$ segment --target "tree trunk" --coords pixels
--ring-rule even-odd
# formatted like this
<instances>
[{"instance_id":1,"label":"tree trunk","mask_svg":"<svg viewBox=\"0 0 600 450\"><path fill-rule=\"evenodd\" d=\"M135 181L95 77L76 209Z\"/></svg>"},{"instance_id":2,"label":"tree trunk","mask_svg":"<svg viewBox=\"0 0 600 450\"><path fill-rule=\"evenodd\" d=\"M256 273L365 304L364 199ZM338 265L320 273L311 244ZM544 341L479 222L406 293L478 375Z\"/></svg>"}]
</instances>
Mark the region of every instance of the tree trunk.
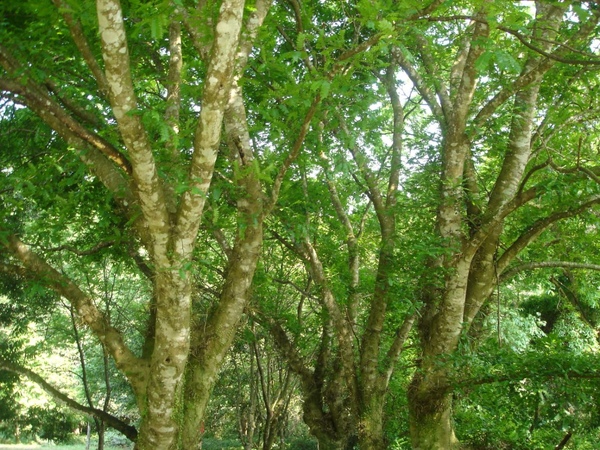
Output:
<instances>
[{"instance_id":1,"label":"tree trunk","mask_svg":"<svg viewBox=\"0 0 600 450\"><path fill-rule=\"evenodd\" d=\"M452 418L452 395L444 389L435 388L436 383L430 380L425 381L420 377L415 377L409 390L409 414L411 443L414 450L452 450L458 448L458 441L455 436Z\"/></svg>"},{"instance_id":2,"label":"tree trunk","mask_svg":"<svg viewBox=\"0 0 600 450\"><path fill-rule=\"evenodd\" d=\"M387 448L384 437L383 430L383 413L384 395L376 395L368 399L368 404L363 413L358 428L358 442L361 450L384 450Z\"/></svg>"},{"instance_id":3,"label":"tree trunk","mask_svg":"<svg viewBox=\"0 0 600 450\"><path fill-rule=\"evenodd\" d=\"M334 440L327 437L323 435L317 436L318 450L346 450L345 443L344 441Z\"/></svg>"},{"instance_id":4,"label":"tree trunk","mask_svg":"<svg viewBox=\"0 0 600 450\"><path fill-rule=\"evenodd\" d=\"M191 346L191 355L188 362L185 384L183 430L182 443L185 450L195 448L200 439L200 426L203 420L207 403L215 383L218 372L231 345L248 300L249 291L260 253L263 233L260 203L244 199L240 199L248 218L252 215L259 217L258 223L245 227L243 237L238 238L231 255L226 279L218 306L211 314L205 328L202 323L196 325ZM255 199L260 198L259 184L255 181L245 184L246 192L253 194Z\"/></svg>"},{"instance_id":5,"label":"tree trunk","mask_svg":"<svg viewBox=\"0 0 600 450\"><path fill-rule=\"evenodd\" d=\"M90 449L91 433L91 426L89 420L88 420L87 424L86 439L86 443L85 450L89 450ZM18 443L18 440L17 441Z\"/></svg>"},{"instance_id":6,"label":"tree trunk","mask_svg":"<svg viewBox=\"0 0 600 450\"><path fill-rule=\"evenodd\" d=\"M105 423L102 421L98 420L97 428L98 434L98 443L97 450L104 450L105 436Z\"/></svg>"},{"instance_id":7,"label":"tree trunk","mask_svg":"<svg viewBox=\"0 0 600 450\"><path fill-rule=\"evenodd\" d=\"M555 450L561 450L566 447L572 436L572 432L569 431L564 437L561 441L555 448Z\"/></svg>"}]
</instances>

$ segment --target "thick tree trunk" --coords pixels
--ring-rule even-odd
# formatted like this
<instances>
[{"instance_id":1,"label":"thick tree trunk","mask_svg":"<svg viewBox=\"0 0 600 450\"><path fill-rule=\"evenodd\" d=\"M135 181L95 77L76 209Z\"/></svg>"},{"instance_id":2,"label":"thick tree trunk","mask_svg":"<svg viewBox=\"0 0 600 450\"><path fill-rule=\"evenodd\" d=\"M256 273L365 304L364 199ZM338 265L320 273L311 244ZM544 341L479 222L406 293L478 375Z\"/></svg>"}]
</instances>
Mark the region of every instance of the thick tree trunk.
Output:
<instances>
[{"instance_id":1,"label":"thick tree trunk","mask_svg":"<svg viewBox=\"0 0 600 450\"><path fill-rule=\"evenodd\" d=\"M303 408L303 418L311 433L317 440L319 450L346 450L349 437L349 431L356 428L346 421L335 421L331 414L327 414L323 412L322 399L318 393L313 392L311 396L305 394ZM344 419L351 420L351 416L350 417L338 418L338 420Z\"/></svg>"},{"instance_id":2,"label":"thick tree trunk","mask_svg":"<svg viewBox=\"0 0 600 450\"><path fill-rule=\"evenodd\" d=\"M182 443L184 449L196 449L201 435L200 428L208 401L216 380L217 374L232 343L249 296L249 291L261 250L263 236L262 221L262 203L258 200L260 196L260 186L256 179L249 175L242 184L248 196L239 200L239 207L248 223L251 217L258 217L258 222L245 228L242 236L242 230L231 254L226 279L218 306L211 314L205 327L201 324L196 324L187 369L184 392L184 410Z\"/></svg>"},{"instance_id":3,"label":"thick tree trunk","mask_svg":"<svg viewBox=\"0 0 600 450\"><path fill-rule=\"evenodd\" d=\"M452 418L452 395L444 390L435 389L430 382L426 382L419 378L414 379L409 392L409 413L411 442L414 450L452 450L458 448L458 441L455 436Z\"/></svg>"},{"instance_id":4,"label":"thick tree trunk","mask_svg":"<svg viewBox=\"0 0 600 450\"><path fill-rule=\"evenodd\" d=\"M363 413L359 424L358 435L358 442L361 450L384 450L387 448L384 437L383 430L383 396L373 396L369 402L368 409Z\"/></svg>"},{"instance_id":5,"label":"thick tree trunk","mask_svg":"<svg viewBox=\"0 0 600 450\"><path fill-rule=\"evenodd\" d=\"M345 441L335 440L330 438L324 435L319 435L321 436L317 436L318 450L346 450Z\"/></svg>"},{"instance_id":6,"label":"thick tree trunk","mask_svg":"<svg viewBox=\"0 0 600 450\"><path fill-rule=\"evenodd\" d=\"M169 450L177 438L177 424L173 417L176 411L176 403L189 351L189 334L191 295L191 287L189 281L185 279L178 273L157 274L156 290L158 293L155 347L151 358L151 363L147 393L147 406L140 427L140 434L135 450Z\"/></svg>"},{"instance_id":7,"label":"thick tree trunk","mask_svg":"<svg viewBox=\"0 0 600 450\"><path fill-rule=\"evenodd\" d=\"M447 380L447 374L444 368L437 365L442 362L440 358L451 354L457 347L462 329L465 298L470 262L464 259L456 263L456 271L446 282L445 292L438 308L432 301L428 304L423 316L429 316L431 308L438 311L430 322L421 322L421 344L423 349L422 360L409 389L408 396L411 441L414 449L423 450L451 450L459 447L455 436L452 420L452 399Z\"/></svg>"}]
</instances>

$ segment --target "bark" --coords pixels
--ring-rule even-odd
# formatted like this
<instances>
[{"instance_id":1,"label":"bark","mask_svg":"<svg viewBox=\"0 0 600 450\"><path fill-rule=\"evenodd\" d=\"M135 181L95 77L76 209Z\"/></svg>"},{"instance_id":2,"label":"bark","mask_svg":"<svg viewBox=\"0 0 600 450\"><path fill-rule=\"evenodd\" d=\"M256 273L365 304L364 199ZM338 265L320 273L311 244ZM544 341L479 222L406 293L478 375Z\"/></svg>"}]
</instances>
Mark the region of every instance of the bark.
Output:
<instances>
[{"instance_id":1,"label":"bark","mask_svg":"<svg viewBox=\"0 0 600 450\"><path fill-rule=\"evenodd\" d=\"M413 450L451 450L459 448L459 444L454 432L452 421L452 399L450 394L442 389L436 391L428 386L424 389L425 383L414 382L409 393L410 431L412 446Z\"/></svg>"},{"instance_id":2,"label":"bark","mask_svg":"<svg viewBox=\"0 0 600 450\"><path fill-rule=\"evenodd\" d=\"M262 450L270 450L273 446L276 440L284 430L289 402L292 396L293 386L289 369L282 375L282 367L273 367L273 363L268 356L264 362L259 349L258 343L255 341L253 345L257 368L257 373L261 389L261 394L265 411L265 419L262 432ZM273 381L274 375L279 370L279 386L275 385Z\"/></svg>"},{"instance_id":3,"label":"bark","mask_svg":"<svg viewBox=\"0 0 600 450\"><path fill-rule=\"evenodd\" d=\"M383 450L387 448L383 432L385 395L385 391L381 390L376 393L372 393L371 397L363 399L363 404L361 408L361 417L358 426L358 441L360 449L369 450Z\"/></svg>"},{"instance_id":4,"label":"bark","mask_svg":"<svg viewBox=\"0 0 600 450\"><path fill-rule=\"evenodd\" d=\"M570 431L568 432L567 432L561 441L555 446L555 450L561 450L565 448L570 440L572 436L572 432Z\"/></svg>"},{"instance_id":5,"label":"bark","mask_svg":"<svg viewBox=\"0 0 600 450\"><path fill-rule=\"evenodd\" d=\"M254 446L254 436L256 428L256 423L255 416L257 409L258 400L257 383L257 376L254 363L255 359L251 348L249 355L250 363L249 400L246 406L241 394L240 395L238 401L238 411L239 433L240 439L243 444L245 450L251 450Z\"/></svg>"},{"instance_id":6,"label":"bark","mask_svg":"<svg viewBox=\"0 0 600 450\"><path fill-rule=\"evenodd\" d=\"M84 351L80 335L77 326L74 311L71 306L69 309L74 336L78 351L82 374L81 378L87 403L90 408L94 408L94 406L91 394L87 377L87 371ZM104 434L105 426L104 422L96 417L93 417L95 427L98 434L98 450L103 450L104 446ZM108 401L110 397L109 391L107 388L106 400L104 404L103 411L107 412ZM107 375L106 368L106 351L104 351L105 375L105 380ZM87 445L89 448L89 435ZM88 436L89 434L89 422L88 424Z\"/></svg>"},{"instance_id":7,"label":"bark","mask_svg":"<svg viewBox=\"0 0 600 450\"><path fill-rule=\"evenodd\" d=\"M235 57L236 72L224 114L225 132L231 153L231 159L237 163L243 172L239 177L238 184L243 195L237 200L238 218L238 228L236 241L228 256L228 263L224 284L217 307L211 312L206 327L197 326L193 330L193 336L184 389L184 417L182 427L182 446L186 449L196 448L200 441L200 430L206 407L215 382L218 371L235 337L235 333L249 298L249 291L260 254L263 237L263 223L266 215L262 190L254 160L242 96L242 92L236 81L245 65L254 40L269 7L269 1L258 1L255 13L249 18L243 38Z\"/></svg>"},{"instance_id":8,"label":"bark","mask_svg":"<svg viewBox=\"0 0 600 450\"><path fill-rule=\"evenodd\" d=\"M471 182L470 165L463 162L471 155L470 141L466 133L466 121L471 108L476 76L474 62L483 49L478 49L477 38L487 35L487 26L483 24L483 16L479 16L482 26L475 24L469 50L462 68L462 81L457 86L443 144L440 206L438 210L438 231L449 250L449 254L433 264L446 270L445 282L441 291L430 287L424 294L426 305L420 325L422 332L422 357L419 369L411 384L409 395L411 440L415 449L452 449L458 446L452 424L452 399L448 387L447 373L443 366L443 358L456 350L461 334L475 316L498 282L498 275L495 259L504 220L508 214L523 204L523 200L518 198L522 181L531 153L531 136L539 89L545 70L539 70L540 58L536 55L529 58L523 70L525 74L534 74L526 85L515 91L512 121L510 127L508 149L485 210L481 213L475 208L471 198L466 199L466 211L463 207L462 184ZM537 3L537 23L533 34L550 42L562 18L564 9ZM470 236L466 237L463 233L465 223L470 227Z\"/></svg>"},{"instance_id":9,"label":"bark","mask_svg":"<svg viewBox=\"0 0 600 450\"><path fill-rule=\"evenodd\" d=\"M200 427L208 400L214 386L219 369L233 341L237 327L247 302L249 289L259 256L262 242L262 222L254 226L245 227L244 239L239 239L234 247L230 265L227 271L227 279L217 308L211 315L205 330L196 328L186 375L184 401L184 420L182 434L183 449L195 449L200 437Z\"/></svg>"}]
</instances>

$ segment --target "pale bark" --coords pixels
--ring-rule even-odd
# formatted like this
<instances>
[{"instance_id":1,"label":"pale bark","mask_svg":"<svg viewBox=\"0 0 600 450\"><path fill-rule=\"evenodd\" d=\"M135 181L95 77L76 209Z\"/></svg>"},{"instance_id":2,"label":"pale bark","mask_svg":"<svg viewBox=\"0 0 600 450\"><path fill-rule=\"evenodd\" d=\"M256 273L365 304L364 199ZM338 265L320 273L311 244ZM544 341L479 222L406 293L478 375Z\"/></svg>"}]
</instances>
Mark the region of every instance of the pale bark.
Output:
<instances>
[{"instance_id":1,"label":"pale bark","mask_svg":"<svg viewBox=\"0 0 600 450\"><path fill-rule=\"evenodd\" d=\"M261 250L263 235L263 223L265 216L262 186L258 179L248 128L245 109L242 98L242 92L236 81L245 65L254 40L268 10L270 1L259 1L255 13L249 18L240 48L234 48L234 66L231 67L233 82L224 112L225 133L232 157L244 172L239 178L238 185L243 196L237 200L238 218L238 231L234 246L227 254L229 261L218 305L211 313L206 326L198 326L193 329L193 337L184 388L184 416L182 428L182 442L183 448L195 449L199 442L201 425L209 398L215 383L218 371L235 337L235 333L249 298L249 291ZM202 171L206 162L198 161L198 170ZM200 129L196 136L196 145L200 143Z\"/></svg>"},{"instance_id":2,"label":"pale bark","mask_svg":"<svg viewBox=\"0 0 600 450\"><path fill-rule=\"evenodd\" d=\"M513 91L515 99L507 153L486 207L483 213L468 196L465 211L462 205L462 179L466 179L466 186L473 186L471 167L463 162L470 156L470 142L466 135L466 120L472 105L475 74L473 60L467 56L463 69L463 80L457 88L442 150L442 169L440 207L438 211L438 231L449 247L458 250L435 264L446 269L448 274L442 290L437 295L435 289L430 290L434 296L426 305L421 323L423 360L420 368L411 385L409 396L412 441L414 449L451 449L457 447L451 417L452 403L448 385L448 373L436 363L440 356L451 354L457 347L461 333L471 322L498 282L498 275L495 257L504 220L512 212L527 202L536 191L529 191L523 196L521 192L522 182L531 153L531 136L539 89L544 73L552 64L540 66L538 56L530 57L522 73L529 77L519 90ZM538 4L535 35L551 41L562 18L564 9ZM499 99L487 104L475 121L482 120L490 114L488 110L503 102ZM469 52L481 53L476 49L477 25L475 26ZM471 233L469 237L463 235L463 223L468 223ZM480 28L480 34L487 31Z\"/></svg>"},{"instance_id":3,"label":"pale bark","mask_svg":"<svg viewBox=\"0 0 600 450\"><path fill-rule=\"evenodd\" d=\"M97 12L105 67L105 71L112 111L117 122L121 136L130 154L133 176L141 208L152 236L151 246L149 250L158 267L169 267L167 246L169 235L169 220L166 209L165 195L158 174L150 143L138 114L133 114L137 109L137 102L130 70L130 62L126 36L121 7L118 0L97 0Z\"/></svg>"}]
</instances>

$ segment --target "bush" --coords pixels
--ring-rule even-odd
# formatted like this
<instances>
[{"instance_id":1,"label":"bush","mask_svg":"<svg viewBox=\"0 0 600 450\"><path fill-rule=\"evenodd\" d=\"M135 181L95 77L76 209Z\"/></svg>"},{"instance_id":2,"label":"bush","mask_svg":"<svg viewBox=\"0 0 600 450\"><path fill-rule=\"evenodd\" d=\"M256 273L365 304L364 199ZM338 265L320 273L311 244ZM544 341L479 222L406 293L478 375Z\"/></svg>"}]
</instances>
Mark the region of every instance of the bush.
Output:
<instances>
[{"instance_id":1,"label":"bush","mask_svg":"<svg viewBox=\"0 0 600 450\"><path fill-rule=\"evenodd\" d=\"M73 432L78 428L79 422L78 418L67 410L59 409L53 409L37 407L31 407L23 421L31 425L31 433L38 436L43 439L50 440L56 443L70 443L74 437Z\"/></svg>"},{"instance_id":2,"label":"bush","mask_svg":"<svg viewBox=\"0 0 600 450\"><path fill-rule=\"evenodd\" d=\"M236 450L243 448L242 444L237 440L233 439L225 439L221 440L212 438L204 438L202 444L202 449L205 450L237 449Z\"/></svg>"},{"instance_id":3,"label":"bush","mask_svg":"<svg viewBox=\"0 0 600 450\"><path fill-rule=\"evenodd\" d=\"M309 437L298 437L290 440L289 445L289 450L318 450L318 445L316 439Z\"/></svg>"},{"instance_id":4,"label":"bush","mask_svg":"<svg viewBox=\"0 0 600 450\"><path fill-rule=\"evenodd\" d=\"M132 444L130 440L126 438L123 434L111 429L105 430L105 444L110 447L118 447L129 448Z\"/></svg>"}]
</instances>

